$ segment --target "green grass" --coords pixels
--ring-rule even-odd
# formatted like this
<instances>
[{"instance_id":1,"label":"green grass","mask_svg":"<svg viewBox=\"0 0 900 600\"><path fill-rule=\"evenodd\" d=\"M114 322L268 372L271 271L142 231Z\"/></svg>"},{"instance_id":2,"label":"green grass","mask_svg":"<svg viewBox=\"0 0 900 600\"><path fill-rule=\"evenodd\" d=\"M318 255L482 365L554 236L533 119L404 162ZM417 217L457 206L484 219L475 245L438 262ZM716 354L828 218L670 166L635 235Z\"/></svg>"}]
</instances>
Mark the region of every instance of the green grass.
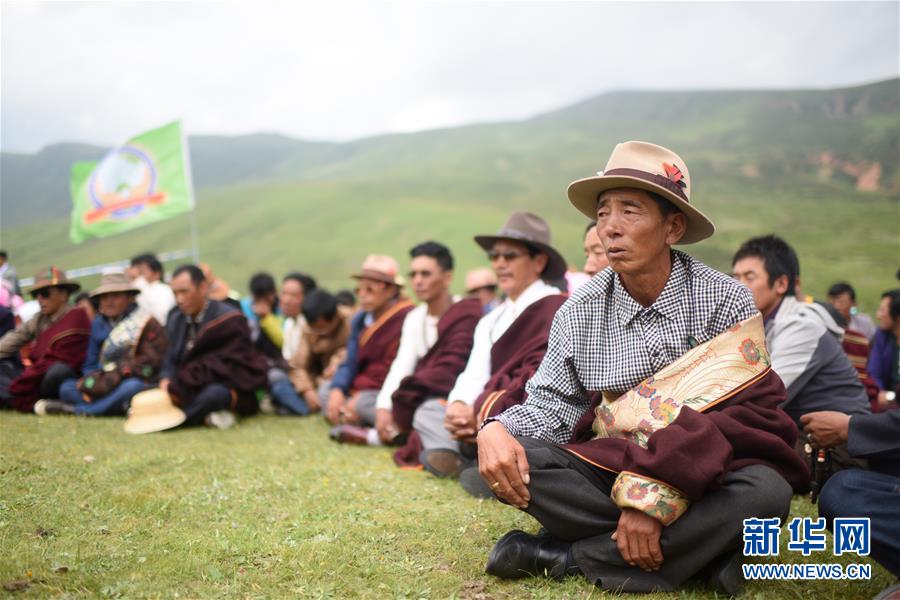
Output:
<instances>
[{"instance_id":1,"label":"green grass","mask_svg":"<svg viewBox=\"0 0 900 600\"><path fill-rule=\"evenodd\" d=\"M529 516L495 502L472 499L455 483L394 467L387 450L341 446L327 440L327 427L320 418L252 417L228 432L200 428L146 436L129 436L121 431L122 420L31 416L6 413L0 415L0 584L22 579L30 583L17 597L116 597L261 598L280 597L513 598L608 597L581 579L572 578L561 584L541 579L504 582L483 574L485 558L494 541L511 527L535 531L538 525ZM888 573L876 565L871 582L788 582L748 583L745 598L866 598L892 583ZM856 561L824 555L807 558L787 552L783 535L781 562ZM677 594L640 596L647 598L715 598L703 587L691 587ZM794 501L794 514L813 516L814 508L803 498Z\"/></svg>"}]
</instances>

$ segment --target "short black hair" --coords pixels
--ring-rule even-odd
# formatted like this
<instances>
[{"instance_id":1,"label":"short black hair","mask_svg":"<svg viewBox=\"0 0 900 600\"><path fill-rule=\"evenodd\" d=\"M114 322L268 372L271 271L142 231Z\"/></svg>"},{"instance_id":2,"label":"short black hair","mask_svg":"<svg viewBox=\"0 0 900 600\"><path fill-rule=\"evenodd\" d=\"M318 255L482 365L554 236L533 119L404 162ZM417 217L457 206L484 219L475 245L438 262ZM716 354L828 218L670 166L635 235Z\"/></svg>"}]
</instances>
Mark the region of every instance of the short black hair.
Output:
<instances>
[{"instance_id":1,"label":"short black hair","mask_svg":"<svg viewBox=\"0 0 900 600\"><path fill-rule=\"evenodd\" d=\"M335 295L335 299L337 300L338 304L353 308L356 304L356 298L353 292L349 290L346 289L338 291Z\"/></svg>"},{"instance_id":2,"label":"short black hair","mask_svg":"<svg viewBox=\"0 0 900 600\"><path fill-rule=\"evenodd\" d=\"M415 258L419 256L426 256L434 258L443 271L452 271L454 267L454 259L449 249L444 245L434 241L426 241L415 246L410 250L409 254L411 258Z\"/></svg>"},{"instance_id":3,"label":"short black hair","mask_svg":"<svg viewBox=\"0 0 900 600\"><path fill-rule=\"evenodd\" d=\"M334 296L322 289L318 288L309 292L305 297L302 306L302 312L305 319L308 324L312 324L322 318L329 321L333 319L337 313L338 301Z\"/></svg>"},{"instance_id":4,"label":"short black hair","mask_svg":"<svg viewBox=\"0 0 900 600\"><path fill-rule=\"evenodd\" d=\"M8 258L8 255L6 251L4 250L0 250L0 258L3 258L4 260Z\"/></svg>"},{"instance_id":5,"label":"short black hair","mask_svg":"<svg viewBox=\"0 0 900 600\"><path fill-rule=\"evenodd\" d=\"M786 296L794 296L797 280L800 274L799 261L795 252L791 246L782 239L774 235L767 235L753 238L744 242L735 254L732 260L732 266L742 259L750 257L756 257L763 261L768 277L768 283L770 287L774 286L776 280L785 275L788 281Z\"/></svg>"},{"instance_id":6,"label":"short black hair","mask_svg":"<svg viewBox=\"0 0 900 600\"><path fill-rule=\"evenodd\" d=\"M252 276L249 283L249 287L251 294L254 298L259 298L268 294L272 294L276 293L276 287L274 278L269 273L259 272Z\"/></svg>"},{"instance_id":7,"label":"short black hair","mask_svg":"<svg viewBox=\"0 0 900 600\"><path fill-rule=\"evenodd\" d=\"M900 315L900 287L895 289L889 290L883 293L881 297L882 299L886 298L890 298L889 307L888 305L890 318L896 320Z\"/></svg>"},{"instance_id":8,"label":"short black hair","mask_svg":"<svg viewBox=\"0 0 900 600\"><path fill-rule=\"evenodd\" d=\"M282 282L290 280L298 282L302 288L305 295L318 288L315 278L300 272L291 272L284 276Z\"/></svg>"},{"instance_id":9,"label":"short black hair","mask_svg":"<svg viewBox=\"0 0 900 600\"><path fill-rule=\"evenodd\" d=\"M203 272L198 266L191 264L183 264L176 268L172 275L172 280L184 273L188 273L192 282L195 286L206 281L206 277Z\"/></svg>"},{"instance_id":10,"label":"short black hair","mask_svg":"<svg viewBox=\"0 0 900 600\"><path fill-rule=\"evenodd\" d=\"M850 300L856 302L856 296L854 288L848 282L837 282L830 287L827 293L827 297L836 297L845 293L849 294Z\"/></svg>"},{"instance_id":11,"label":"short black hair","mask_svg":"<svg viewBox=\"0 0 900 600\"><path fill-rule=\"evenodd\" d=\"M591 220L587 225L585 229L584 234L585 235L592 229L596 228L597 224L597 220Z\"/></svg>"},{"instance_id":12,"label":"short black hair","mask_svg":"<svg viewBox=\"0 0 900 600\"><path fill-rule=\"evenodd\" d=\"M130 262L131 266L145 265L155 273L158 273L161 279L164 277L164 269L162 264L154 254L150 253L144 253L132 258Z\"/></svg>"}]
</instances>

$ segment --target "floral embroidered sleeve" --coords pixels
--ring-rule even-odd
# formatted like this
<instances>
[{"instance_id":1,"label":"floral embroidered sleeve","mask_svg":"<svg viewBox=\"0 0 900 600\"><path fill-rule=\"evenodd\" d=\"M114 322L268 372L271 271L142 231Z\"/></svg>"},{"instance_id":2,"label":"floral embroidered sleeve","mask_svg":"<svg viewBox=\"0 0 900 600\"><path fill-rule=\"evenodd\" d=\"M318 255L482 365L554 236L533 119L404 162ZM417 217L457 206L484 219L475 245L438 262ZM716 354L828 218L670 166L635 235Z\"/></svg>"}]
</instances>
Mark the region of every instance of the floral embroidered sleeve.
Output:
<instances>
[{"instance_id":1,"label":"floral embroidered sleeve","mask_svg":"<svg viewBox=\"0 0 900 600\"><path fill-rule=\"evenodd\" d=\"M658 520L664 525L669 525L682 515L689 507L690 501L684 494L675 488L657 480L629 472L621 472L616 479L611 492L611 497L619 508L631 508L636 509Z\"/></svg>"}]
</instances>

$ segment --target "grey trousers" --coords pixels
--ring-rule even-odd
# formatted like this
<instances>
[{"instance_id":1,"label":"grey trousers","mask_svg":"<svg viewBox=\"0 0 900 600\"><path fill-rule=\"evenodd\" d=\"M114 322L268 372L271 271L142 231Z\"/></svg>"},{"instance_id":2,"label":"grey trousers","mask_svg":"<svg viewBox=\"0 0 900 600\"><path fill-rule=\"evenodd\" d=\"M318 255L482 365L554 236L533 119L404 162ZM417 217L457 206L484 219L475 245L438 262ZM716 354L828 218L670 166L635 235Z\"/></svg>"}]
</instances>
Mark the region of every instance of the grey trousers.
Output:
<instances>
[{"instance_id":1,"label":"grey trousers","mask_svg":"<svg viewBox=\"0 0 900 600\"><path fill-rule=\"evenodd\" d=\"M360 419L360 425L366 427L375 427L376 403L379 390L362 390L357 392L356 411Z\"/></svg>"},{"instance_id":2,"label":"grey trousers","mask_svg":"<svg viewBox=\"0 0 900 600\"><path fill-rule=\"evenodd\" d=\"M552 443L528 438L517 438L525 449L530 469L529 491L532 499L525 511L536 519L555 537L573 542L572 549L576 563L588 580L605 589L631 592L672 591L721 555L740 550L742 545L743 518L787 517L792 495L791 486L773 469L760 465L754 465L727 474L721 486L697 501L675 522L663 528L660 542L664 560L660 571L648 573L624 561L611 535L616 529L621 512L609 496L614 475L584 462Z\"/></svg>"},{"instance_id":3,"label":"grey trousers","mask_svg":"<svg viewBox=\"0 0 900 600\"><path fill-rule=\"evenodd\" d=\"M446 404L441 399L433 398L427 400L420 405L413 416L413 429L419 433L424 450L429 450L435 448L449 449L459 451L459 442L453 439L444 425L446 410Z\"/></svg>"}]
</instances>

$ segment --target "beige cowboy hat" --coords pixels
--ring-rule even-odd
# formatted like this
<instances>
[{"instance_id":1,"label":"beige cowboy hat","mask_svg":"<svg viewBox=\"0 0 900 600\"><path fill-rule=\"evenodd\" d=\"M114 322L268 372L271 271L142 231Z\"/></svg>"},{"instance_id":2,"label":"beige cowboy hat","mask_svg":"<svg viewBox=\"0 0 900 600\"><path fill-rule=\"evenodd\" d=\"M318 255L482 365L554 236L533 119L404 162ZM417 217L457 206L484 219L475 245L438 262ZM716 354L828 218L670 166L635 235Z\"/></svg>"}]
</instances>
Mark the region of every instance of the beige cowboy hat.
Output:
<instances>
[{"instance_id":1,"label":"beige cowboy hat","mask_svg":"<svg viewBox=\"0 0 900 600\"><path fill-rule=\"evenodd\" d=\"M465 279L465 291L469 293L482 288L491 287L497 287L498 283L497 277L493 270L485 267L481 267L467 272Z\"/></svg>"},{"instance_id":2,"label":"beige cowboy hat","mask_svg":"<svg viewBox=\"0 0 900 600\"><path fill-rule=\"evenodd\" d=\"M174 405L169 394L158 388L155 388L136 394L132 399L127 419L124 425L125 432L133 434L143 434L168 430L182 424L186 419L186 414Z\"/></svg>"},{"instance_id":3,"label":"beige cowboy hat","mask_svg":"<svg viewBox=\"0 0 900 600\"><path fill-rule=\"evenodd\" d=\"M363 263L360 272L351 275L352 278L359 279L366 279L388 283L402 287L405 283L404 278L399 275L399 271L397 263L392 257L386 255L370 254Z\"/></svg>"},{"instance_id":4,"label":"beige cowboy hat","mask_svg":"<svg viewBox=\"0 0 900 600\"><path fill-rule=\"evenodd\" d=\"M102 274L100 286L90 292L90 297L94 298L105 294L118 292L123 293L139 294L140 290L131 283L126 273L119 271Z\"/></svg>"},{"instance_id":5,"label":"beige cowboy hat","mask_svg":"<svg viewBox=\"0 0 900 600\"><path fill-rule=\"evenodd\" d=\"M650 143L638 141L629 141L618 144L614 149L604 170L595 176L573 181L568 188L568 197L573 205L592 220L597 218L596 209L599 196L603 191L616 188L635 188L655 193L670 201L685 214L687 221L686 231L677 243L682 244L696 243L713 235L715 228L711 220L689 203L692 183L686 163L677 154L666 148Z\"/></svg>"},{"instance_id":6,"label":"beige cowboy hat","mask_svg":"<svg viewBox=\"0 0 900 600\"><path fill-rule=\"evenodd\" d=\"M481 235L473 237L477 244L487 251L491 250L495 242L499 240L507 240L522 243L535 248L548 257L547 264L541 275L544 279L555 280L562 278L567 270L567 264L558 251L551 246L551 237L549 225L541 217L529 212L513 212L502 228L495 235Z\"/></svg>"},{"instance_id":7,"label":"beige cowboy hat","mask_svg":"<svg viewBox=\"0 0 900 600\"><path fill-rule=\"evenodd\" d=\"M30 291L31 295L42 289L53 287L58 287L67 289L72 293L76 292L81 288L80 284L68 279L64 271L55 266L50 266L39 271L34 278L34 283Z\"/></svg>"}]
</instances>

